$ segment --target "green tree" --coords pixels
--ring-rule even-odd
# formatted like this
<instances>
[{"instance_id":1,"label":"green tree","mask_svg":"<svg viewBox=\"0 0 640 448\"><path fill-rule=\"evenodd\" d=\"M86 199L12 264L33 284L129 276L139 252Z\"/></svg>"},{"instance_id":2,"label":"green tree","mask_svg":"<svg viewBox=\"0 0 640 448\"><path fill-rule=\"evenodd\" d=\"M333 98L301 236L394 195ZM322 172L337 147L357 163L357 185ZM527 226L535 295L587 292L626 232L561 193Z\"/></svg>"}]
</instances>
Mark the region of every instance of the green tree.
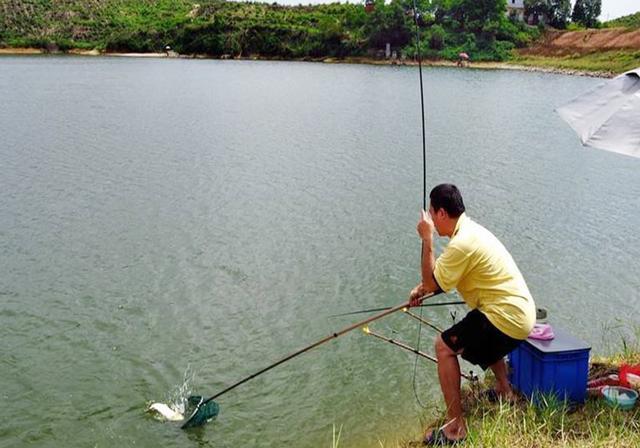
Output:
<instances>
[{"instance_id":1,"label":"green tree","mask_svg":"<svg viewBox=\"0 0 640 448\"><path fill-rule=\"evenodd\" d=\"M548 14L549 24L554 27L560 29L565 29L571 15L571 5L569 0L547 0L548 4Z\"/></svg>"},{"instance_id":2,"label":"green tree","mask_svg":"<svg viewBox=\"0 0 640 448\"><path fill-rule=\"evenodd\" d=\"M407 15L404 8L399 0L392 0L390 4L385 5L384 0L376 0L375 9L368 17L368 22L366 27L368 36L369 46L373 48L383 48L388 42L393 46L404 46L409 42L412 35L410 26L412 18Z\"/></svg>"},{"instance_id":3,"label":"green tree","mask_svg":"<svg viewBox=\"0 0 640 448\"><path fill-rule=\"evenodd\" d=\"M436 50L442 50L445 46L446 33L443 27L439 25L434 25L430 30L429 37L428 42L429 40L429 48Z\"/></svg>"},{"instance_id":4,"label":"green tree","mask_svg":"<svg viewBox=\"0 0 640 448\"><path fill-rule=\"evenodd\" d=\"M572 15L572 21L578 23L583 24L584 26L592 28L597 26L599 20L597 20L601 13L601 0L576 0Z\"/></svg>"},{"instance_id":5,"label":"green tree","mask_svg":"<svg viewBox=\"0 0 640 448\"><path fill-rule=\"evenodd\" d=\"M576 0L571 17L573 22L583 24L585 19L585 17L584 0Z\"/></svg>"},{"instance_id":6,"label":"green tree","mask_svg":"<svg viewBox=\"0 0 640 448\"><path fill-rule=\"evenodd\" d=\"M488 23L494 23L498 22L505 17L506 9L506 0L461 0L460 4L464 12L464 25L466 30L481 30L486 27Z\"/></svg>"},{"instance_id":7,"label":"green tree","mask_svg":"<svg viewBox=\"0 0 640 448\"><path fill-rule=\"evenodd\" d=\"M601 0L584 0L585 11L585 15L586 19L585 25L588 27L596 27L598 23L598 18L601 13Z\"/></svg>"},{"instance_id":8,"label":"green tree","mask_svg":"<svg viewBox=\"0 0 640 448\"><path fill-rule=\"evenodd\" d=\"M547 0L524 0L524 13L526 17L532 14L543 15L548 16L549 12L549 5Z\"/></svg>"}]
</instances>

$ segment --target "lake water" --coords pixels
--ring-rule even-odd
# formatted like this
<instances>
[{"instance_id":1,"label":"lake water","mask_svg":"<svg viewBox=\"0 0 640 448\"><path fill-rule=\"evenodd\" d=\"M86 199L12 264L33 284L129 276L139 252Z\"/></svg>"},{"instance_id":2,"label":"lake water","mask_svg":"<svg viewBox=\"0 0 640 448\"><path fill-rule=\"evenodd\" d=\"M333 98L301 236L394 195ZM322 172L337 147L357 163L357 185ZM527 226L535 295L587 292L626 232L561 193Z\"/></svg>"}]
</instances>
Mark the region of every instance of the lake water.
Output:
<instances>
[{"instance_id":1,"label":"lake water","mask_svg":"<svg viewBox=\"0 0 640 448\"><path fill-rule=\"evenodd\" d=\"M422 156L417 68L274 62L51 57L4 57L0 59L0 379L0 445L61 447L331 446L332 430L342 428L341 447L396 446L397 440L418 436L421 419L441 408L435 368L427 361L417 363L416 389L426 411L416 401L413 384L414 356L356 331L285 364L221 397L219 419L188 433L144 413L150 401L171 401L189 392L211 395L283 356L360 319L362 315L329 319L330 314L402 303L419 278L419 241L414 230L422 200ZM428 185L454 181L463 192L469 215L493 231L510 250L524 274L538 304L549 309L551 322L590 342L596 355L618 350L640 325L640 212L640 160L584 147L553 109L602 80L548 74L435 68L424 70L428 131ZM372 325L378 331L415 345L418 327L404 315L393 316ZM435 308L423 311L437 325L449 325L451 309ZM421 348L430 352L434 333L424 327Z\"/></svg>"}]
</instances>

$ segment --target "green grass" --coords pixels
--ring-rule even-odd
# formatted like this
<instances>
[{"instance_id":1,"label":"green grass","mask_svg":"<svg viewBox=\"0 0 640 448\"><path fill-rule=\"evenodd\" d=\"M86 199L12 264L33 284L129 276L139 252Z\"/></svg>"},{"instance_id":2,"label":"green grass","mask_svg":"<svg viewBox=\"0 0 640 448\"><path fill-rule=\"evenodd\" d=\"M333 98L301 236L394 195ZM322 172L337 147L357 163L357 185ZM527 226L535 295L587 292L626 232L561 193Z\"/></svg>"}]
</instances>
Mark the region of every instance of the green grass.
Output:
<instances>
[{"instance_id":1,"label":"green grass","mask_svg":"<svg viewBox=\"0 0 640 448\"><path fill-rule=\"evenodd\" d=\"M539 407L529 402L492 404L481 401L474 401L467 413L468 417L467 423L470 429L465 447L503 447L507 448L534 447L538 448L565 447L587 448L594 447L640 447L640 407L630 411L623 411L609 407L602 399L591 399L583 406L572 412L563 404L548 399Z\"/></svg>"},{"instance_id":2,"label":"green grass","mask_svg":"<svg viewBox=\"0 0 640 448\"><path fill-rule=\"evenodd\" d=\"M514 403L504 402L490 403L481 392L494 385L494 378L489 374L483 383L464 386L462 393L468 432L465 442L459 446L469 448L640 448L640 402L633 409L626 411L610 407L603 398L588 398L583 405L570 407L565 403L546 396L539 397L537 405L523 398ZM617 372L621 364L640 365L640 329L625 331L628 325L609 327L609 342L614 341L619 349L608 356L591 359L589 378L595 378ZM445 409L442 405L429 407L422 419L424 423L415 432L425 433L421 429L433 429L445 424ZM415 434L405 438L384 442L379 439L377 445L381 448L416 448L424 446ZM338 431L334 423L331 448L339 448L342 426Z\"/></svg>"},{"instance_id":3,"label":"green grass","mask_svg":"<svg viewBox=\"0 0 640 448\"><path fill-rule=\"evenodd\" d=\"M603 26L608 28L617 27L640 28L640 10L639 12L618 18L604 23Z\"/></svg>"},{"instance_id":4,"label":"green grass","mask_svg":"<svg viewBox=\"0 0 640 448\"><path fill-rule=\"evenodd\" d=\"M524 399L514 403L501 402L491 403L480 397L482 388L489 386L479 386L463 389L463 404L467 418L468 434L466 442L462 446L472 448L557 448L629 448L640 447L640 404L636 404L634 409L626 411L610 407L603 398L588 398L584 405L572 408L549 397L542 397L540 406ZM622 349L607 358L592 358L590 369L590 379L613 372L617 372L621 364L640 365L640 331L635 330L635 337L622 336ZM433 428L441 426L444 422L444 410L439 410L440 417L427 426ZM399 445L405 447L416 447L421 446L417 440ZM489 375L485 382L490 385L493 378Z\"/></svg>"},{"instance_id":5,"label":"green grass","mask_svg":"<svg viewBox=\"0 0 640 448\"><path fill-rule=\"evenodd\" d=\"M334 423L333 425L332 440L332 444L331 448L339 448L340 439L342 431L342 424L340 427L338 431L336 433L336 426Z\"/></svg>"},{"instance_id":6,"label":"green grass","mask_svg":"<svg viewBox=\"0 0 640 448\"><path fill-rule=\"evenodd\" d=\"M560 57L556 56L552 57L545 56L517 55L509 62L510 64L536 67L540 67L557 69L618 74L635 68L640 66L640 51L636 50L617 50L615 51L598 52L585 55L575 55Z\"/></svg>"}]
</instances>

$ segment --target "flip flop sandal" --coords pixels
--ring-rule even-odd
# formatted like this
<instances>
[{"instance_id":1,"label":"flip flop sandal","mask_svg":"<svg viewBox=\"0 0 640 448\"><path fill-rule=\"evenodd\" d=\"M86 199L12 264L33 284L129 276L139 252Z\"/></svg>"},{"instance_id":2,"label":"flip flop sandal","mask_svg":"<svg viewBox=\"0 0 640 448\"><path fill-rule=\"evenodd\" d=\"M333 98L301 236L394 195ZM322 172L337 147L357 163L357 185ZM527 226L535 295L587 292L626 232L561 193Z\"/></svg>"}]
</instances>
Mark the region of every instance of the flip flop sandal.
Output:
<instances>
[{"instance_id":1,"label":"flip flop sandal","mask_svg":"<svg viewBox=\"0 0 640 448\"><path fill-rule=\"evenodd\" d=\"M423 445L430 446L451 446L460 444L464 443L465 438L459 439L460 440L449 439L445 434L443 429L441 428L435 430L427 437L423 441Z\"/></svg>"}]
</instances>

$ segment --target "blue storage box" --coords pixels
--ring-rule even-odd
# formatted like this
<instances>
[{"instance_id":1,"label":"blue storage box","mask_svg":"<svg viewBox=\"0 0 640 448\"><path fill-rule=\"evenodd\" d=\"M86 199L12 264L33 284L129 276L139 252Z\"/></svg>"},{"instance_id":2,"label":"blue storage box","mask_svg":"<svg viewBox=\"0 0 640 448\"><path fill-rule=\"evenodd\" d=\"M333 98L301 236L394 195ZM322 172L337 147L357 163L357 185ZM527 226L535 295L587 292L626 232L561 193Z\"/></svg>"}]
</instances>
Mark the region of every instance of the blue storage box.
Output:
<instances>
[{"instance_id":1,"label":"blue storage box","mask_svg":"<svg viewBox=\"0 0 640 448\"><path fill-rule=\"evenodd\" d=\"M509 378L513 386L519 391L530 398L536 398L536 394L555 395L558 399L581 403L585 401L588 376L588 365L590 346L559 328L553 327L555 339L547 341L529 339L525 340L519 347L509 354L510 373Z\"/></svg>"}]
</instances>

